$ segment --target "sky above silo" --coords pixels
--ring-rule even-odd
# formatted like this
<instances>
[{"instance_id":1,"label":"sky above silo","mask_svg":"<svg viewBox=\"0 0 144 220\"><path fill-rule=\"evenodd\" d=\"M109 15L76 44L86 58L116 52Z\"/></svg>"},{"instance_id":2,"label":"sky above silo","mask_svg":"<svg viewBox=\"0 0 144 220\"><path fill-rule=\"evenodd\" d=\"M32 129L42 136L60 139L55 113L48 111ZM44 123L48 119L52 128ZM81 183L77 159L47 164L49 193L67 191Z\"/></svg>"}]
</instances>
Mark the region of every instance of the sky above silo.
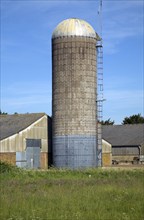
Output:
<instances>
[{"instance_id":1,"label":"sky above silo","mask_svg":"<svg viewBox=\"0 0 144 220\"><path fill-rule=\"evenodd\" d=\"M51 52L51 39L52 33L58 23L65 19L73 17L83 19L90 23L96 32L100 33L99 16L98 12L99 8L99 1L84 1L80 0L74 1L60 1L38 0L1 0L1 90L1 110L10 114L17 112L19 113L44 112L51 116L52 73ZM104 68L104 97L106 100L103 104L103 120L110 118L117 124L121 123L124 117L140 113L143 115L143 76L144 72L143 63L143 37L144 31L143 26L144 2L140 0L122 0L114 1L105 0L103 3L103 20L102 24L103 28L102 34L103 38Z\"/></svg>"}]
</instances>

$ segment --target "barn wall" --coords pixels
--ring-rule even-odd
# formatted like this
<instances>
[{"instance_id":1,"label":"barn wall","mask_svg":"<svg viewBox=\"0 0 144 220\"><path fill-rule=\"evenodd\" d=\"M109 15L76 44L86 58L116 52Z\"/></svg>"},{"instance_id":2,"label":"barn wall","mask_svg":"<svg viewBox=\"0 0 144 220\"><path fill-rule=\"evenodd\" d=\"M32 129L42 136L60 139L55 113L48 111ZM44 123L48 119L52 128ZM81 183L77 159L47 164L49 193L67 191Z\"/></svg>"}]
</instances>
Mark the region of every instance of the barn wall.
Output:
<instances>
[{"instance_id":1,"label":"barn wall","mask_svg":"<svg viewBox=\"0 0 144 220\"><path fill-rule=\"evenodd\" d=\"M112 148L111 143L110 145L107 141L103 140L102 141L102 165L103 167L107 166L111 166L112 164Z\"/></svg>"},{"instance_id":2,"label":"barn wall","mask_svg":"<svg viewBox=\"0 0 144 220\"><path fill-rule=\"evenodd\" d=\"M135 156L136 158L137 156L138 155L134 155L128 156L130 155L126 155L122 156L112 156L112 160L117 161L119 163L129 163L133 162Z\"/></svg>"},{"instance_id":3,"label":"barn wall","mask_svg":"<svg viewBox=\"0 0 144 220\"><path fill-rule=\"evenodd\" d=\"M107 166L111 166L112 162L112 154L110 153L102 153L102 164L104 167Z\"/></svg>"},{"instance_id":4,"label":"barn wall","mask_svg":"<svg viewBox=\"0 0 144 220\"><path fill-rule=\"evenodd\" d=\"M48 124L48 120L46 115L34 123L24 130L10 137L5 139L0 142L0 149L1 155L0 159L7 162L14 161L10 163L16 164L16 155L15 157L15 161L14 159L10 160L10 155L16 154L16 152L25 152L26 150L26 139L41 139L41 164L42 168L47 168L48 166Z\"/></svg>"},{"instance_id":5,"label":"barn wall","mask_svg":"<svg viewBox=\"0 0 144 220\"><path fill-rule=\"evenodd\" d=\"M129 155L133 156L131 155L138 156L139 156L140 152L139 146L113 146L112 149L112 155L115 156L124 156L128 155L131 156Z\"/></svg>"},{"instance_id":6,"label":"barn wall","mask_svg":"<svg viewBox=\"0 0 144 220\"><path fill-rule=\"evenodd\" d=\"M112 149L112 160L116 161L120 163L131 162L135 159L133 158L139 158L141 152L140 151L140 147L138 146L113 146Z\"/></svg>"}]
</instances>

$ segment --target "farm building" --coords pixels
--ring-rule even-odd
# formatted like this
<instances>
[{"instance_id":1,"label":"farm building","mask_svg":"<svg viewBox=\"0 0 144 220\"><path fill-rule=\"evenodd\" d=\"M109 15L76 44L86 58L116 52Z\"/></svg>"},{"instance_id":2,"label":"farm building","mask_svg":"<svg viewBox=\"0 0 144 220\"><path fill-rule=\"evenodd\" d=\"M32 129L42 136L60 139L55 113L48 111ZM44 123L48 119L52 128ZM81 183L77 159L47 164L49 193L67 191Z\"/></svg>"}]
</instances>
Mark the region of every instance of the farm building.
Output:
<instances>
[{"instance_id":1,"label":"farm building","mask_svg":"<svg viewBox=\"0 0 144 220\"><path fill-rule=\"evenodd\" d=\"M102 136L103 140L107 141L112 147L112 158L113 162L120 163L131 162L133 163L140 160L142 162L144 159L144 124L131 124L126 125L104 125L103 128Z\"/></svg>"},{"instance_id":2,"label":"farm building","mask_svg":"<svg viewBox=\"0 0 144 220\"><path fill-rule=\"evenodd\" d=\"M47 169L50 162L51 154L51 134L50 123L51 119L47 115L43 113L36 113L34 114L25 114L3 115L0 116L0 160L16 165L20 167L33 168L40 168Z\"/></svg>"},{"instance_id":3,"label":"farm building","mask_svg":"<svg viewBox=\"0 0 144 220\"><path fill-rule=\"evenodd\" d=\"M51 140L52 134L51 136L52 131L51 126L51 118L44 113L35 113L31 114L24 114L4 115L0 115L0 160L16 165L20 167L31 168L38 168L47 169L48 165L52 165L52 149ZM103 141L102 158L103 162L103 166L111 166L111 144L110 144L104 140Z\"/></svg>"},{"instance_id":4,"label":"farm building","mask_svg":"<svg viewBox=\"0 0 144 220\"><path fill-rule=\"evenodd\" d=\"M44 113L34 113L32 114L24 114L4 115L0 115L0 160L25 168L38 168L47 169L48 165L52 165L52 151L51 136L52 138L51 118ZM102 162L103 166L111 166L111 144L103 140L102 157Z\"/></svg>"},{"instance_id":5,"label":"farm building","mask_svg":"<svg viewBox=\"0 0 144 220\"><path fill-rule=\"evenodd\" d=\"M20 167L31 168L36 168L47 169L52 163L52 145L51 136L52 138L51 118L44 113L35 113L31 114L24 114L4 115L0 115L0 160L16 165ZM125 162L132 162L134 158L140 158L142 161L144 157L144 124L136 124L134 125L106 125L102 126L102 166L112 166L112 161Z\"/></svg>"}]
</instances>

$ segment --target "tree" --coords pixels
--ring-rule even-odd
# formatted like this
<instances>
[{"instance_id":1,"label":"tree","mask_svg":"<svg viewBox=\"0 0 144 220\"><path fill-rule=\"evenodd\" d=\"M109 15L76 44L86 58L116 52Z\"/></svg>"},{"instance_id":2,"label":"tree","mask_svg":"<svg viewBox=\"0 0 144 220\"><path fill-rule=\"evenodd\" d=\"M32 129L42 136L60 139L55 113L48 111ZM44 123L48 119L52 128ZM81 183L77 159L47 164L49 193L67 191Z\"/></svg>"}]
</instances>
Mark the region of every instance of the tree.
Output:
<instances>
[{"instance_id":1,"label":"tree","mask_svg":"<svg viewBox=\"0 0 144 220\"><path fill-rule=\"evenodd\" d=\"M101 124L104 125L113 125L114 123L114 121L111 121L110 117L109 119L104 121L102 119Z\"/></svg>"},{"instance_id":2,"label":"tree","mask_svg":"<svg viewBox=\"0 0 144 220\"><path fill-rule=\"evenodd\" d=\"M122 124L135 124L144 123L144 117L141 116L141 114L136 114L138 115L134 115L127 117L124 118Z\"/></svg>"},{"instance_id":3,"label":"tree","mask_svg":"<svg viewBox=\"0 0 144 220\"><path fill-rule=\"evenodd\" d=\"M2 112L0 109L0 115L7 115L7 113L6 112Z\"/></svg>"}]
</instances>

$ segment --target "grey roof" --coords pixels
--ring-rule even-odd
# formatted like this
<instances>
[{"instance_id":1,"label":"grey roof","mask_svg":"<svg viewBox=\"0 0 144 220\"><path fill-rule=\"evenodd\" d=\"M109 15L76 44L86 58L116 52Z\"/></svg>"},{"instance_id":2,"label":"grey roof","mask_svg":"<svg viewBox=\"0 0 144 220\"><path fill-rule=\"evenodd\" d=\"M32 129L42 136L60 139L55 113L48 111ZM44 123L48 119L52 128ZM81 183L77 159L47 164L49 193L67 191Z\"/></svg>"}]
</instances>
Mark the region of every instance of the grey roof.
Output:
<instances>
[{"instance_id":1,"label":"grey roof","mask_svg":"<svg viewBox=\"0 0 144 220\"><path fill-rule=\"evenodd\" d=\"M19 132L26 128L45 115L45 113L31 113L26 114L22 114L6 115L0 115L0 140L2 140Z\"/></svg>"},{"instance_id":2,"label":"grey roof","mask_svg":"<svg viewBox=\"0 0 144 220\"><path fill-rule=\"evenodd\" d=\"M103 125L102 128L102 138L108 142L112 144L112 146L130 146L140 145L144 144L144 124L128 124L126 125Z\"/></svg>"}]
</instances>

